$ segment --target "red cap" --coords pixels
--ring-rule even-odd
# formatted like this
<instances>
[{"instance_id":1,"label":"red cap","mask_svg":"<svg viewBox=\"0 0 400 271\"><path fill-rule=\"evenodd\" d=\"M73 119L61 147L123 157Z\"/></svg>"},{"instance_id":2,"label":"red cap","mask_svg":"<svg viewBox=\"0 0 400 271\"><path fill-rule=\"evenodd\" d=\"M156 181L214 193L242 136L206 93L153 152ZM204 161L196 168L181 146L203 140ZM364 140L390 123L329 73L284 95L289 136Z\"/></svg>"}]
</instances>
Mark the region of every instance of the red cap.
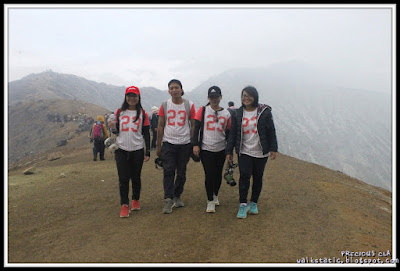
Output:
<instances>
[{"instance_id":1,"label":"red cap","mask_svg":"<svg viewBox=\"0 0 400 271\"><path fill-rule=\"evenodd\" d=\"M129 86L131 87L126 88L125 95L129 93L133 93L139 95L140 95L140 93L139 88L138 88L134 86Z\"/></svg>"}]
</instances>

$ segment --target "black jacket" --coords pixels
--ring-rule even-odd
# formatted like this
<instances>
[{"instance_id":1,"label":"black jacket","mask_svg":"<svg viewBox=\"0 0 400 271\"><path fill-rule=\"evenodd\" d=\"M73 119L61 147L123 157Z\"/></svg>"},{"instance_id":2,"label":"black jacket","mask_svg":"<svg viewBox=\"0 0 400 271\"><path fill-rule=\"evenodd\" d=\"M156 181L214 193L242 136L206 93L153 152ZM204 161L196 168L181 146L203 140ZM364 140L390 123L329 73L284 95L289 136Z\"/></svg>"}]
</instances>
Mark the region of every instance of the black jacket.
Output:
<instances>
[{"instance_id":1,"label":"black jacket","mask_svg":"<svg viewBox=\"0 0 400 271\"><path fill-rule=\"evenodd\" d=\"M257 129L260 139L263 154L266 154L271 151L276 152L278 151L278 147L274 124L270 106L262 104L259 104L257 111ZM233 155L233 148L235 147L237 153L239 156L242 143L242 127L243 111L244 109L242 105L240 108L236 109L235 114L232 114L232 121L231 128L226 148L226 154Z\"/></svg>"},{"instance_id":2,"label":"black jacket","mask_svg":"<svg viewBox=\"0 0 400 271\"><path fill-rule=\"evenodd\" d=\"M158 126L158 115L157 113L153 113L151 117L151 130L154 131L156 127L157 128Z\"/></svg>"}]
</instances>

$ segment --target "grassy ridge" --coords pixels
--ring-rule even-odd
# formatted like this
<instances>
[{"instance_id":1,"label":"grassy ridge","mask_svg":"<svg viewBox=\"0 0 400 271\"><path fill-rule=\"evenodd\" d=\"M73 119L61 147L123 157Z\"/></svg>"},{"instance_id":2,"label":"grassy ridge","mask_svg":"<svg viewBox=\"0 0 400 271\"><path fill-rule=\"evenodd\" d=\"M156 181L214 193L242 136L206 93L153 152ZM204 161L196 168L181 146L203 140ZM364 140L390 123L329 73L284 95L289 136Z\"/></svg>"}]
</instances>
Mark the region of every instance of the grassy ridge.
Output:
<instances>
[{"instance_id":1,"label":"grassy ridge","mask_svg":"<svg viewBox=\"0 0 400 271\"><path fill-rule=\"evenodd\" d=\"M89 143L85 147L65 153L63 158L51 162L43 160L37 163L36 173L32 175L21 175L22 168L9 172L8 185L8 259L10 263L292 263L303 257L341 257L341 251L383 251L392 250L391 193L368 185L341 173L280 154L275 161L268 161L264 177L264 185L259 202L259 214L241 220L236 218L238 206L238 189L223 182L219 196L221 204L214 213L206 213L206 194L204 186L204 174L201 163L189 162L185 190L182 197L186 207L176 209L169 215L162 214L163 201L162 170L154 169L155 154L152 150L151 160L143 165L142 179L141 210L134 212L126 219L119 218L119 201L118 180L115 162L110 154L106 153L106 161L93 162ZM236 181L239 173L237 168L235 172ZM65 173L65 178L59 176Z\"/></svg>"}]
</instances>

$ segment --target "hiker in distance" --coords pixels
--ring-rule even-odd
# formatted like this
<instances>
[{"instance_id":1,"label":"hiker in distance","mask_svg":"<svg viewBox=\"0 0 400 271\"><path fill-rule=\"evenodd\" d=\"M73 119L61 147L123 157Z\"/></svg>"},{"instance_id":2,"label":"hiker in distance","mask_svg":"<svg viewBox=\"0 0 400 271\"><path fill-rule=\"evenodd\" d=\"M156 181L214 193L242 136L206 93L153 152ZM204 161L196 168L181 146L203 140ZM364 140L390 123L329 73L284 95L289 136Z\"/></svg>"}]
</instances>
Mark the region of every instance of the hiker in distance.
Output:
<instances>
[{"instance_id":1,"label":"hiker in distance","mask_svg":"<svg viewBox=\"0 0 400 271\"><path fill-rule=\"evenodd\" d=\"M248 212L251 214L258 214L258 208L257 204L262 188L264 170L268 159L274 160L278 151L278 147L274 124L270 106L263 104L259 104L259 98L258 91L252 86L248 86L243 89L241 94L242 106L236 110L232 117L232 123L227 145L226 152L228 161L232 161L233 157L233 148L235 147L238 159L240 175L239 184L239 199L240 203L237 218L246 218ZM253 176L252 191L249 205L247 200L250 184L251 177Z\"/></svg>"},{"instance_id":2,"label":"hiker in distance","mask_svg":"<svg viewBox=\"0 0 400 271\"><path fill-rule=\"evenodd\" d=\"M105 144L104 143L105 139L109 138L108 130L105 124L104 125L105 120L103 116L99 115L97 117L97 121L93 124L89 135L91 144L93 141L93 161L97 161L97 154L99 154L100 161L104 161Z\"/></svg>"},{"instance_id":3,"label":"hiker in distance","mask_svg":"<svg viewBox=\"0 0 400 271\"><path fill-rule=\"evenodd\" d=\"M159 108L155 106L153 106L152 108L151 123L152 136L151 145L151 149L156 149L157 134L158 124L158 112Z\"/></svg>"},{"instance_id":4,"label":"hiker in distance","mask_svg":"<svg viewBox=\"0 0 400 271\"><path fill-rule=\"evenodd\" d=\"M233 101L229 101L228 103L228 107L227 110L232 114L234 114L236 107L235 109L234 103Z\"/></svg>"},{"instance_id":5,"label":"hiker in distance","mask_svg":"<svg viewBox=\"0 0 400 271\"><path fill-rule=\"evenodd\" d=\"M220 104L222 97L221 89L217 86L213 86L208 89L208 99L209 103L205 106L200 107L195 118L195 127L192 139L193 151L194 155L200 157L205 174L205 184L207 200L207 205L206 212L210 213L215 212L215 206L219 205L218 193L222 182L222 172L226 157L225 150L227 138L231 124L231 114L228 110L221 107Z\"/></svg>"},{"instance_id":6,"label":"hiker in distance","mask_svg":"<svg viewBox=\"0 0 400 271\"><path fill-rule=\"evenodd\" d=\"M129 217L130 211L135 211L140 210L140 203L139 203L141 188L141 174L143 162L147 162L150 157L150 127L149 116L142 107L139 87L131 86L125 89L125 96L121 108L115 112L116 119L112 126L113 133L117 134L116 143L119 147L115 152L115 157L119 180L120 202L121 206L120 217ZM129 185L131 180L132 182L132 198L131 207L129 210Z\"/></svg>"},{"instance_id":7,"label":"hiker in distance","mask_svg":"<svg viewBox=\"0 0 400 271\"><path fill-rule=\"evenodd\" d=\"M167 214L171 213L173 207L183 207L184 204L181 198L186 180L186 167L192 153L191 138L194 127L195 107L193 102L182 98L184 94L181 82L176 79L172 79L168 84L168 90L171 98L161 104L158 114L158 125L156 149L157 156L161 157L163 164L163 183L165 204L163 208L163 213Z\"/></svg>"}]
</instances>

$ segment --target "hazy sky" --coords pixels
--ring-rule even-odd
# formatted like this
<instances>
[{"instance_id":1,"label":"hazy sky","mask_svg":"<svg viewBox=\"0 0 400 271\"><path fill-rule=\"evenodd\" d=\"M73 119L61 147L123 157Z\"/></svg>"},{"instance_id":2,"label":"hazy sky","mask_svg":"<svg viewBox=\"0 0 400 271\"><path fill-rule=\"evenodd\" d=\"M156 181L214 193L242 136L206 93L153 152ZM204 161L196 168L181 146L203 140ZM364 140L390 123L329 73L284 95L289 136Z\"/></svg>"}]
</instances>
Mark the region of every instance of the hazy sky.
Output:
<instances>
[{"instance_id":1,"label":"hazy sky","mask_svg":"<svg viewBox=\"0 0 400 271\"><path fill-rule=\"evenodd\" d=\"M49 69L55 72L78 75L87 79L119 86L135 85L140 87L151 86L165 90L170 79L177 78L181 80L185 90L190 91L208 78L233 68L268 66L273 63L290 60L300 60L330 72L348 87L361 88L389 92L391 85L393 33L391 28L395 24L394 5L233 5L179 6L161 5L6 5L7 13L5 17L8 60L6 71L9 81L17 80L31 73L39 73Z\"/></svg>"}]
</instances>

